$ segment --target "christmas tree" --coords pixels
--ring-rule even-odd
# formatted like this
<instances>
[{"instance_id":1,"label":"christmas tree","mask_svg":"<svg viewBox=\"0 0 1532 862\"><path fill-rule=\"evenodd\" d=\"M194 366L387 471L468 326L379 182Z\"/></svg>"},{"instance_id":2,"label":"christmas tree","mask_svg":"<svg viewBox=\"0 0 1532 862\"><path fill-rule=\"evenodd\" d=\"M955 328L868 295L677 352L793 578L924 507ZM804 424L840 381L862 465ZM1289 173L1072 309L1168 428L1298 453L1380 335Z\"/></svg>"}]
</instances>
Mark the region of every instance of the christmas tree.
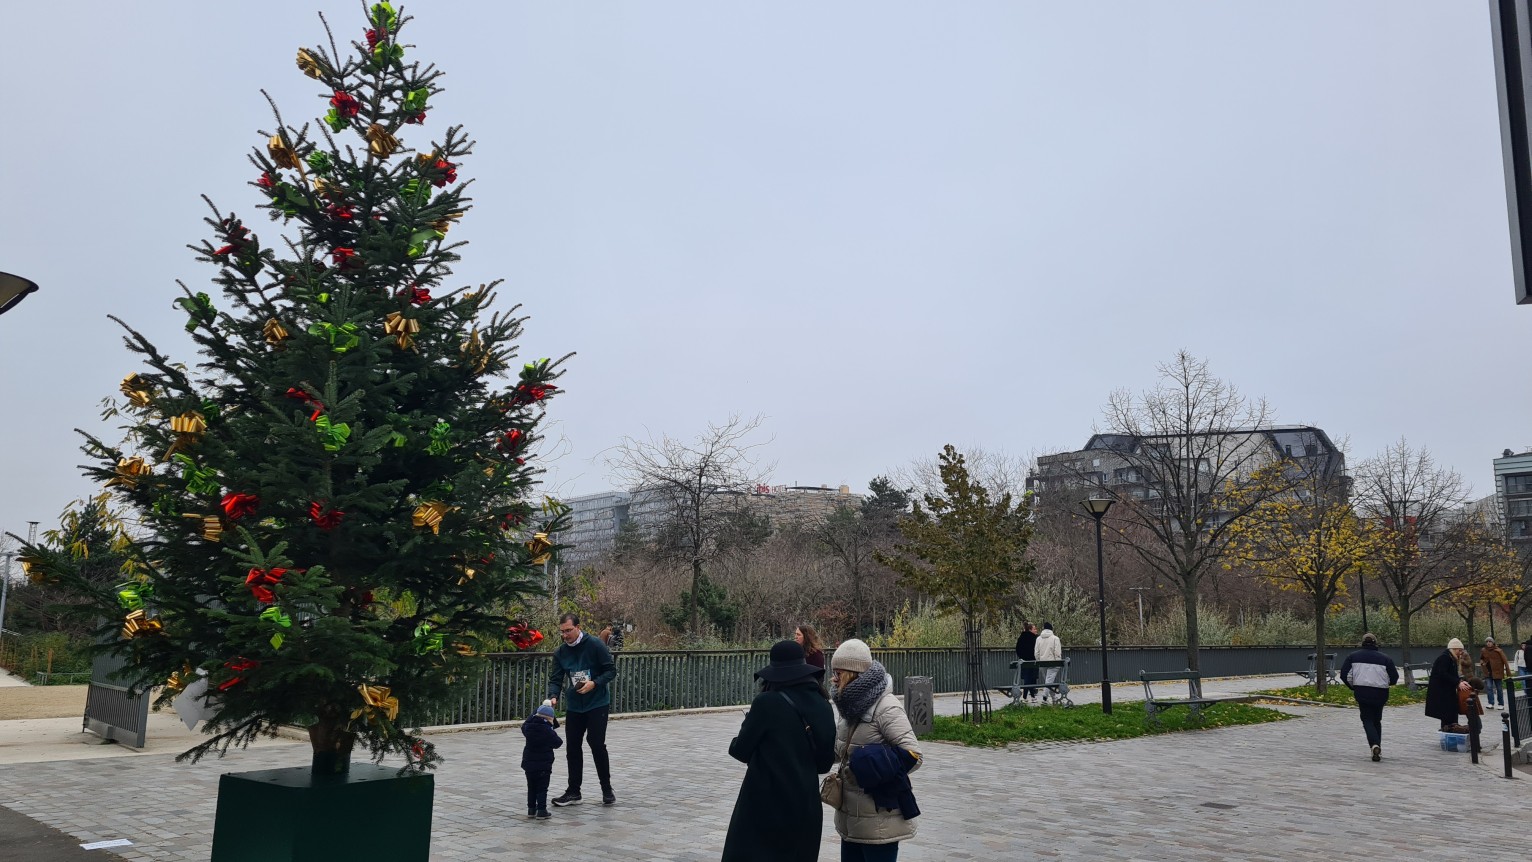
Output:
<instances>
[{"instance_id":1,"label":"christmas tree","mask_svg":"<svg viewBox=\"0 0 1532 862\"><path fill-rule=\"evenodd\" d=\"M148 365L122 382L127 433L121 446L87 435L88 474L103 481L140 527L131 546L124 583L107 588L82 578L70 556L33 546L24 553L32 577L73 586L91 597L106 621L100 633L129 662L129 681L139 689L162 685L161 703L206 672L209 739L181 756L194 760L291 724L309 729L316 772L343 771L358 740L377 758L402 754L409 770L432 767L439 757L411 728L453 702L457 688L478 678L477 653L503 645L507 609L540 586L540 568L565 517L563 506L533 493L536 470L526 462L562 361L535 360L508 377L524 318L490 311L494 285L475 290L444 287L461 244L446 239L470 205L458 172L472 145L458 126L433 136L428 122L440 72L413 59L399 36L410 19L381 2L370 7L364 37L343 54L335 44L298 50L297 68L321 86L329 107L321 123L296 127L277 119L253 154L253 185L282 237L265 243L237 216L212 207L211 236L191 249L215 270L221 301L182 286L186 328L206 359L193 369L174 361L126 324L128 344Z\"/></svg>"}]
</instances>

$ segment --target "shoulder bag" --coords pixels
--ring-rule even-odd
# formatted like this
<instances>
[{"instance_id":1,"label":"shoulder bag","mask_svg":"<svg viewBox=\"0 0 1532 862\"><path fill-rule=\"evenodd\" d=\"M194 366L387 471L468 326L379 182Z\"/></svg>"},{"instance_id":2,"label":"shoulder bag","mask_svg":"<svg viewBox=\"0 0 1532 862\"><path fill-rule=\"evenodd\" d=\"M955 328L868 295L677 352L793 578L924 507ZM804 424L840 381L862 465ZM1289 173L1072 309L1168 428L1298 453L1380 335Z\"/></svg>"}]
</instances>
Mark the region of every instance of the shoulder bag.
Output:
<instances>
[{"instance_id":1,"label":"shoulder bag","mask_svg":"<svg viewBox=\"0 0 1532 862\"><path fill-rule=\"evenodd\" d=\"M836 810L840 810L844 800L843 774L848 764L851 743L860 721L856 724L848 724L848 731L846 752L834 771L830 772L823 780L820 789L820 796L822 801Z\"/></svg>"}]
</instances>

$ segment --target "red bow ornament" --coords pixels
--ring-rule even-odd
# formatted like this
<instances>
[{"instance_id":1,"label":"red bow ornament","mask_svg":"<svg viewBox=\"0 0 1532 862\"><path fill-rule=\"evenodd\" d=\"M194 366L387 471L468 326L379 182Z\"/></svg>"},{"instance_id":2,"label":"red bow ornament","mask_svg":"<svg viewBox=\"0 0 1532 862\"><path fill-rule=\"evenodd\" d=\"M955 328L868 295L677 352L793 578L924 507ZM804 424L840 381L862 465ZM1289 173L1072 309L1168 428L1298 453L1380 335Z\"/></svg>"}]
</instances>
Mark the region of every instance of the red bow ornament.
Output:
<instances>
[{"instance_id":1,"label":"red bow ornament","mask_svg":"<svg viewBox=\"0 0 1532 862\"><path fill-rule=\"evenodd\" d=\"M226 517L232 521L236 521L254 513L259 505L259 497L252 494L237 493L231 492L222 498L221 505Z\"/></svg>"},{"instance_id":2,"label":"red bow ornament","mask_svg":"<svg viewBox=\"0 0 1532 862\"><path fill-rule=\"evenodd\" d=\"M272 588L280 583L287 572L286 568L273 568L264 570L257 568L251 568L247 575L246 583L255 598L262 603L269 604L274 603L275 597Z\"/></svg>"}]
</instances>

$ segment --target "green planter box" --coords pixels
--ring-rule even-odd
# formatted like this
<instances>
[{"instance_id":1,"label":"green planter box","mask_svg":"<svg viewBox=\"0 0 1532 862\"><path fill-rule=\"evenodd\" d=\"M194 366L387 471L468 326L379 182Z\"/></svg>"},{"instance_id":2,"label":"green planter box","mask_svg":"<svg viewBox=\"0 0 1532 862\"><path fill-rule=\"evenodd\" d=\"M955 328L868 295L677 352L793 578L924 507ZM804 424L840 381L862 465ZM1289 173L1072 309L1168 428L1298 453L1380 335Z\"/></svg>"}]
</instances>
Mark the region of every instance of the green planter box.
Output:
<instances>
[{"instance_id":1,"label":"green planter box","mask_svg":"<svg viewBox=\"0 0 1532 862\"><path fill-rule=\"evenodd\" d=\"M302 767L222 774L220 781L211 860L215 862L337 862L354 859L370 862L428 862L435 777L428 774L399 777L396 768L354 763L347 775L315 780L309 767Z\"/></svg>"}]
</instances>

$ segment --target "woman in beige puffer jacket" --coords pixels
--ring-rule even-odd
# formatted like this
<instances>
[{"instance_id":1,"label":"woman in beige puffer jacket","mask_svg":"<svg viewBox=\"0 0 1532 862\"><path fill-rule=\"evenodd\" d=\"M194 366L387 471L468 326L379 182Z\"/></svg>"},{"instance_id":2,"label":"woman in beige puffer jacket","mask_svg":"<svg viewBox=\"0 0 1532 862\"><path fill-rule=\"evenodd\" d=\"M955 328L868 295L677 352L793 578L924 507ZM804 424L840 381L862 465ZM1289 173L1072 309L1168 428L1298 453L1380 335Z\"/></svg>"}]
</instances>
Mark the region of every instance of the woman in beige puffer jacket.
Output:
<instances>
[{"instance_id":1,"label":"woman in beige puffer jacket","mask_svg":"<svg viewBox=\"0 0 1532 862\"><path fill-rule=\"evenodd\" d=\"M882 743L899 747L914 755L919 766L920 752L906 713L893 692L883 665L872 660L870 650L863 641L852 639L836 648L832 660L835 682L835 700L839 713L835 749L842 786L842 803L835 811L835 826L843 842L841 859L853 862L884 862L897 859L898 843L915 835L916 823L903 817L899 810L878 809L870 795L859 786L848 765L852 753L863 746Z\"/></svg>"}]
</instances>

